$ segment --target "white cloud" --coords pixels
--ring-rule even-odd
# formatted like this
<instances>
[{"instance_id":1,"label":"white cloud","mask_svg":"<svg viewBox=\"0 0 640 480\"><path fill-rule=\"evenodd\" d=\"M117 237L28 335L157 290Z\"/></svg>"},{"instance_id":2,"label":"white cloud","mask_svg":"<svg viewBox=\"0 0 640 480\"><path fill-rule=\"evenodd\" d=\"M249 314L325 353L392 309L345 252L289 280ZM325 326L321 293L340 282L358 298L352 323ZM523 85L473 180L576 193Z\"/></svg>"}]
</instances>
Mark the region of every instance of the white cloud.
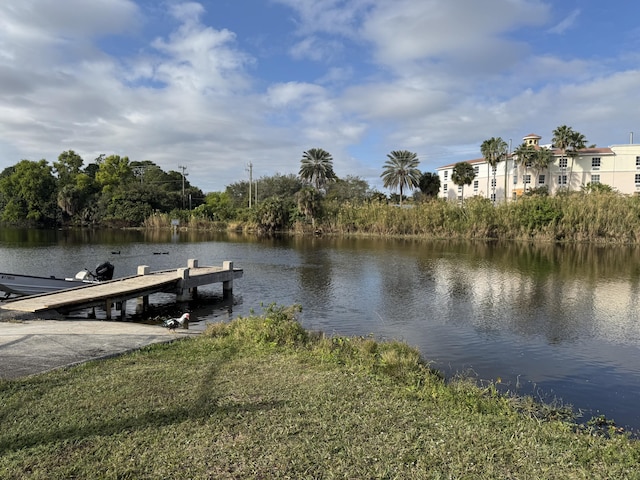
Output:
<instances>
[{"instance_id":1,"label":"white cloud","mask_svg":"<svg viewBox=\"0 0 640 480\"><path fill-rule=\"evenodd\" d=\"M291 30L283 33L284 47L269 43L269 52L248 50L250 43L216 16L217 28L208 25L209 2L172 3L170 9L152 17L163 24L152 26L148 11L128 0L70 0L63 2L25 0L0 4L0 169L25 158L54 160L64 149L76 149L89 163L100 153L128 155L132 160L152 160L167 170L187 165L191 181L206 191L217 190L246 177L244 166L251 160L255 176L297 172L302 151L321 146L333 155L338 175L360 175L375 183L388 151L407 148L420 154L422 170L478 155L480 142L499 135L518 144L523 134L534 132L546 138L557 125L568 123L598 144L625 140L637 121L630 106L640 87L636 56L623 53L603 59L593 58L590 52L555 54L530 40L548 36L555 12L550 2L534 0L272 0L291 9ZM558 34L590 13L586 6L554 27ZM101 48L105 37L130 46L120 54ZM266 30L251 33L273 43L274 33ZM270 69L272 76L257 76Z\"/></svg>"},{"instance_id":2,"label":"white cloud","mask_svg":"<svg viewBox=\"0 0 640 480\"><path fill-rule=\"evenodd\" d=\"M409 62L428 60L436 65L458 59L464 61L477 58L494 63L506 55L511 56L512 49L522 50L514 41L503 37L505 33L526 25L533 26L542 24L548 16L548 8L541 3L522 0L488 0L481 2L466 0L453 2L445 0L429 0L418 2L411 0L399 0L392 2L380 2L367 18L362 30L364 37L376 46L376 56L383 65L402 66Z\"/></svg>"},{"instance_id":3,"label":"white cloud","mask_svg":"<svg viewBox=\"0 0 640 480\"><path fill-rule=\"evenodd\" d=\"M576 21L580 15L581 11L580 9L574 9L568 16L548 30L551 33L557 34L561 34L565 33L569 29L570 29L575 25Z\"/></svg>"},{"instance_id":4,"label":"white cloud","mask_svg":"<svg viewBox=\"0 0 640 480\"><path fill-rule=\"evenodd\" d=\"M291 105L305 106L312 98L322 98L325 94L325 90L321 87L313 84L294 82L290 82L285 84L277 84L270 87L267 93L266 99L269 104L276 107L284 107Z\"/></svg>"}]
</instances>

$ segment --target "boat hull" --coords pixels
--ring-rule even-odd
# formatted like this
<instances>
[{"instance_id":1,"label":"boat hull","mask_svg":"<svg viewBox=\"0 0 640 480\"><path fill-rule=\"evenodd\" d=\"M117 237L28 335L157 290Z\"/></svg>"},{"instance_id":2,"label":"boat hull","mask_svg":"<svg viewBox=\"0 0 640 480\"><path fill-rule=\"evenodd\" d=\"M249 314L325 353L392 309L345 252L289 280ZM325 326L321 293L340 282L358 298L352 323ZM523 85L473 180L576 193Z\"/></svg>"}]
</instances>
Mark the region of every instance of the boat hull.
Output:
<instances>
[{"instance_id":1,"label":"boat hull","mask_svg":"<svg viewBox=\"0 0 640 480\"><path fill-rule=\"evenodd\" d=\"M84 281L80 280L51 277L44 277L16 274L0 273L0 291L5 292L7 296L11 295L20 296L34 295L82 286L96 282L92 281Z\"/></svg>"}]
</instances>

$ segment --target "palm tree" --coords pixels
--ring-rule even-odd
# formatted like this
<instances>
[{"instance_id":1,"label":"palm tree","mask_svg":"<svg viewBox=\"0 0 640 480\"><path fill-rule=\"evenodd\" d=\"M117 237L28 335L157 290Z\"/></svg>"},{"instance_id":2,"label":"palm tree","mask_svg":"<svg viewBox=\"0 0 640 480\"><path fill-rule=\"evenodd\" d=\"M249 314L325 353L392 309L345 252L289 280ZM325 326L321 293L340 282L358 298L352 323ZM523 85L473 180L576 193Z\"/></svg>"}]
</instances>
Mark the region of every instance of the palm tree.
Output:
<instances>
[{"instance_id":1,"label":"palm tree","mask_svg":"<svg viewBox=\"0 0 640 480\"><path fill-rule=\"evenodd\" d=\"M569 188L571 187L572 173L575 159L578 155L578 151L586 147L587 140L585 136L577 131L573 131L570 137L569 147L567 153L570 157L572 161L569 174L569 180L568 184Z\"/></svg>"},{"instance_id":2,"label":"palm tree","mask_svg":"<svg viewBox=\"0 0 640 480\"><path fill-rule=\"evenodd\" d=\"M295 197L299 212L307 218L310 218L312 222L312 226L315 230L315 218L320 206L320 193L314 188L307 186L296 192Z\"/></svg>"},{"instance_id":3,"label":"palm tree","mask_svg":"<svg viewBox=\"0 0 640 480\"><path fill-rule=\"evenodd\" d=\"M552 142L554 146L560 149L562 153L562 157L570 156L572 160L568 184L568 188L570 188L573 167L575 159L578 155L578 150L585 148L587 141L586 137L565 124L556 128L553 132Z\"/></svg>"},{"instance_id":4,"label":"palm tree","mask_svg":"<svg viewBox=\"0 0 640 480\"><path fill-rule=\"evenodd\" d=\"M333 169L333 160L331 154L320 148L313 148L303 152L299 176L304 180L315 186L319 192L328 181L335 181L337 177Z\"/></svg>"},{"instance_id":5,"label":"palm tree","mask_svg":"<svg viewBox=\"0 0 640 480\"><path fill-rule=\"evenodd\" d=\"M399 188L400 196L400 205L402 205L403 195L403 191L405 187L412 189L418 187L421 173L418 169L419 160L416 153L404 150L402 151L393 151L387 155L388 159L384 165L384 170L381 176L385 188Z\"/></svg>"},{"instance_id":6,"label":"palm tree","mask_svg":"<svg viewBox=\"0 0 640 480\"><path fill-rule=\"evenodd\" d=\"M538 149L533 157L532 162L532 167L536 173L536 186L537 184L537 178L540 172L545 169L550 165L553 160L553 155L551 150L547 148L543 147Z\"/></svg>"},{"instance_id":7,"label":"palm tree","mask_svg":"<svg viewBox=\"0 0 640 480\"><path fill-rule=\"evenodd\" d=\"M557 148L561 150L561 159L564 158L566 162L566 150L570 143L570 138L572 134L573 130L569 126L563 125L558 127L553 131L552 144ZM566 166L560 168L563 176L566 171Z\"/></svg>"},{"instance_id":8,"label":"palm tree","mask_svg":"<svg viewBox=\"0 0 640 480\"><path fill-rule=\"evenodd\" d=\"M435 173L425 172L421 174L418 187L423 197L428 198L436 198L440 190L441 182L439 175Z\"/></svg>"},{"instance_id":9,"label":"palm tree","mask_svg":"<svg viewBox=\"0 0 640 480\"><path fill-rule=\"evenodd\" d=\"M492 137L492 138L484 141L481 145L481 152L484 158L492 169L493 172L492 197L494 204L496 200L496 172L498 163L506 159L508 148L507 143L500 137Z\"/></svg>"},{"instance_id":10,"label":"palm tree","mask_svg":"<svg viewBox=\"0 0 640 480\"><path fill-rule=\"evenodd\" d=\"M526 191L525 177L527 173L527 167L532 165L537 152L534 146L524 143L523 143L513 151L514 160L514 164L517 165L522 166L524 170L523 179L523 189Z\"/></svg>"},{"instance_id":11,"label":"palm tree","mask_svg":"<svg viewBox=\"0 0 640 480\"><path fill-rule=\"evenodd\" d=\"M451 178L452 182L458 186L462 187L462 203L464 203L464 185L470 185L476 176L475 171L473 167L470 163L466 162L460 162L455 164L452 173Z\"/></svg>"}]
</instances>

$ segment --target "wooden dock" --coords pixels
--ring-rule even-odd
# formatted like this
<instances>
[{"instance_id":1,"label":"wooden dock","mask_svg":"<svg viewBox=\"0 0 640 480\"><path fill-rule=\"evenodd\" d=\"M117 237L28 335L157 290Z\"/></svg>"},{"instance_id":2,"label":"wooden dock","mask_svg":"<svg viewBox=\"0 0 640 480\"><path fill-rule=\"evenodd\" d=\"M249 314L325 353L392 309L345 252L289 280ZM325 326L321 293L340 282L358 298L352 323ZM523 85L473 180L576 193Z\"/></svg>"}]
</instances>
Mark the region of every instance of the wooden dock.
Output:
<instances>
[{"instance_id":1,"label":"wooden dock","mask_svg":"<svg viewBox=\"0 0 640 480\"><path fill-rule=\"evenodd\" d=\"M113 305L119 306L121 320L126 317L126 301L137 298L136 312L143 312L149 305L149 295L156 293L171 293L177 295L177 301L186 301L197 296L197 287L215 283L223 283L223 297L227 298L232 295L233 280L242 277L244 271L233 267L233 262L224 262L222 266L208 266L198 267L198 260L190 259L187 267L164 271L150 272L148 266L139 266L137 275L90 285L73 288L50 293L25 297L3 303L0 308L7 310L34 313L50 310L55 310L62 313L94 307L105 308L107 319L111 319Z\"/></svg>"}]
</instances>

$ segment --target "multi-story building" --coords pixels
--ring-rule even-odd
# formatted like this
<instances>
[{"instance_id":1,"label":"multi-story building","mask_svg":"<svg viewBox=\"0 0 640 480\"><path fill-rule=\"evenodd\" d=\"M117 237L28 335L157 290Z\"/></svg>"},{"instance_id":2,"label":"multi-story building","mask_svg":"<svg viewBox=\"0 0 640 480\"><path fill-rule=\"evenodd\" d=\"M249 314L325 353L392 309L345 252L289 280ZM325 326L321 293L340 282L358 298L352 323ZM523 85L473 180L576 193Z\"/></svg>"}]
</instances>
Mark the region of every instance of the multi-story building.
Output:
<instances>
[{"instance_id":1,"label":"multi-story building","mask_svg":"<svg viewBox=\"0 0 640 480\"><path fill-rule=\"evenodd\" d=\"M546 187L551 195L562 189L575 191L590 183L599 183L608 185L623 194L640 194L640 144L634 144L632 138L629 144L617 145L601 148L585 148L577 151L575 156L563 155L562 150L548 145L540 145L541 136L534 134L529 134L523 138L523 143L536 149L547 148L551 150L552 160L547 168L537 170L530 164L522 164L513 153L508 154L506 161L499 162L494 172L485 159L481 158L466 161L474 167L476 176L470 185L462 187L453 183L451 176L455 163L437 168L441 183L439 197L453 200L478 196L493 199L498 202L517 198L530 189Z\"/></svg>"}]
</instances>

